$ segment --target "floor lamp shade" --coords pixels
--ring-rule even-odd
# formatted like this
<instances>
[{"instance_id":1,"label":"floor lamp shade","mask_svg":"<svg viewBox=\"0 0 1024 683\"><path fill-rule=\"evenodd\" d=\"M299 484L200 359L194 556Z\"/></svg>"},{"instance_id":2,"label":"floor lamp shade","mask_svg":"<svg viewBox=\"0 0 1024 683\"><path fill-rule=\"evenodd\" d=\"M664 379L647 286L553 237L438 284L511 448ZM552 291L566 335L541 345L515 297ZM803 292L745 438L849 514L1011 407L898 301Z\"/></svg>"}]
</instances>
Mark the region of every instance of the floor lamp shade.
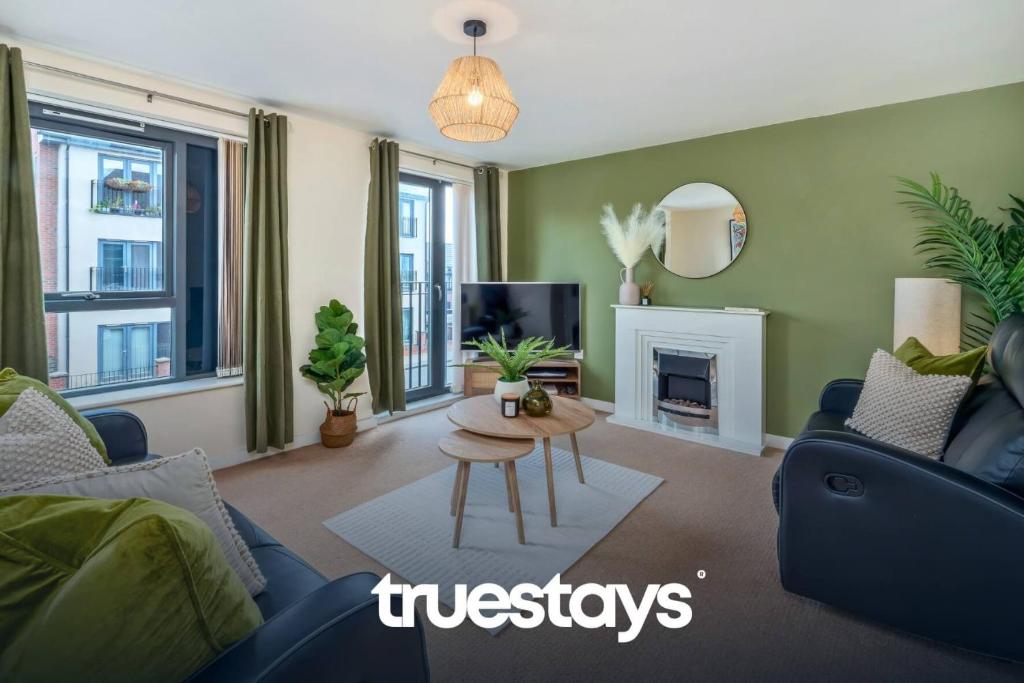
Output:
<instances>
[{"instance_id":1,"label":"floor lamp shade","mask_svg":"<svg viewBox=\"0 0 1024 683\"><path fill-rule=\"evenodd\" d=\"M961 285L939 278L895 278L893 346L897 348L910 336L916 337L928 350L937 355L953 354L960 352L961 316Z\"/></svg>"}]
</instances>

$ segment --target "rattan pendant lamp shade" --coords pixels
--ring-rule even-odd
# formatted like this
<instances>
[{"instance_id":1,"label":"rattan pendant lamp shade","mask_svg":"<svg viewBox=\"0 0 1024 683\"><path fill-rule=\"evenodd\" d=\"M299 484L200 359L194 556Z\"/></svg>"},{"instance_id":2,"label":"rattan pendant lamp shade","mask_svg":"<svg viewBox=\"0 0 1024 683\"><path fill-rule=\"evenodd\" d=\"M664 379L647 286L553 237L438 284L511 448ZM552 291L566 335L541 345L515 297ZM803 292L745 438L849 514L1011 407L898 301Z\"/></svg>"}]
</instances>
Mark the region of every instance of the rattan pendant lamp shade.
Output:
<instances>
[{"instance_id":1,"label":"rattan pendant lamp shade","mask_svg":"<svg viewBox=\"0 0 1024 683\"><path fill-rule=\"evenodd\" d=\"M474 38L474 55L459 57L452 62L428 106L428 110L439 130L445 137L466 142L490 142L502 139L508 134L518 115L519 108L495 60L476 55L475 39L486 32L486 25L480 20L471 20L464 23L464 31Z\"/></svg>"}]
</instances>

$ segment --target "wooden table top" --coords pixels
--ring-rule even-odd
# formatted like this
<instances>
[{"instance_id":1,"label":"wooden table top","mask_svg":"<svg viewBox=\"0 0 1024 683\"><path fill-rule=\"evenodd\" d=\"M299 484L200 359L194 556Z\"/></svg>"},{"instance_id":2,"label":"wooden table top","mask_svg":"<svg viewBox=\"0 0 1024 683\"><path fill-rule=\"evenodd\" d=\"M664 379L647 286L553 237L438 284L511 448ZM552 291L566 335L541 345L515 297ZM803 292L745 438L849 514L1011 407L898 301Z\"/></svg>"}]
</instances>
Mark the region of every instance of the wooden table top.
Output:
<instances>
[{"instance_id":1,"label":"wooden table top","mask_svg":"<svg viewBox=\"0 0 1024 683\"><path fill-rule=\"evenodd\" d=\"M500 406L491 395L470 398L457 402L450 407L447 414L450 421L466 430L487 436L510 439L535 438L549 438L579 431L591 425L596 420L594 411L578 400L552 396L553 409L551 414L538 418L527 416L522 410L517 418L502 417Z\"/></svg>"},{"instance_id":2,"label":"wooden table top","mask_svg":"<svg viewBox=\"0 0 1024 683\"><path fill-rule=\"evenodd\" d=\"M461 429L450 433L441 438L438 445L441 451L450 457L460 460L482 463L502 462L515 459L531 453L534 449L536 442L532 439L505 439L490 437Z\"/></svg>"}]
</instances>

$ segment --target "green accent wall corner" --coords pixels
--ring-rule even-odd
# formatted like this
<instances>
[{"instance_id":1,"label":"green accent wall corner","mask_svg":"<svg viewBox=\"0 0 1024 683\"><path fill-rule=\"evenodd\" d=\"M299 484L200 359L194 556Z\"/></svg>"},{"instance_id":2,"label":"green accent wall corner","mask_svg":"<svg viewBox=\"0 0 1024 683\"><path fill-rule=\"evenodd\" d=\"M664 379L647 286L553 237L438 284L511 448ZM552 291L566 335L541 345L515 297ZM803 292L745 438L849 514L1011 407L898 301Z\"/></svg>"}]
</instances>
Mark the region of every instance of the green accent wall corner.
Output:
<instances>
[{"instance_id":1,"label":"green accent wall corner","mask_svg":"<svg viewBox=\"0 0 1024 683\"><path fill-rule=\"evenodd\" d=\"M979 213L1001 223L1008 193L1024 194L1024 82L1010 85L757 128L512 172L509 176L508 264L510 281L578 281L584 284L584 396L606 401L614 400L614 320L611 305L617 301L618 267L597 224L602 205L610 201L621 214L637 201L650 206L680 184L701 181L717 183L731 191L744 206L750 230L746 245L735 262L719 274L697 281L671 275L649 253L637 268L637 281L654 280L654 304L688 306L749 306L767 309L767 431L774 434L795 436L816 406L819 392L828 379L863 376L874 348L891 349L894 277L936 275L921 268L922 258L914 253L917 223L899 203L894 176L908 176L925 182L933 169L970 199Z\"/></svg>"}]
</instances>

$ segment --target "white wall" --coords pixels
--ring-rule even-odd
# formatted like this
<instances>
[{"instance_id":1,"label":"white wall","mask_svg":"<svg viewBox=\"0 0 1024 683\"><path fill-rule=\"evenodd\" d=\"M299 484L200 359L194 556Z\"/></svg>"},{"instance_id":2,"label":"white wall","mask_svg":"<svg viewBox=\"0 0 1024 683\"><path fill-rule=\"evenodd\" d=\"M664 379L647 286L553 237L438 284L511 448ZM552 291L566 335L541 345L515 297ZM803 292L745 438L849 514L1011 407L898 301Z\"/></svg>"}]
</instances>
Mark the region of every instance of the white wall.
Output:
<instances>
[{"instance_id":1,"label":"white wall","mask_svg":"<svg viewBox=\"0 0 1024 683\"><path fill-rule=\"evenodd\" d=\"M367 186L369 178L368 147L372 135L273 106L263 108L289 116L289 285L295 395L295 433L297 445L318 441L318 427L324 416L322 398L313 385L297 373L314 341L313 315L320 305L335 297L350 307L362 322L362 262ZM246 454L244 432L244 387L229 379L213 390L118 404L145 420L153 452L175 454L197 445L205 450L216 468L258 456ZM28 91L89 105L136 113L144 117L218 131L243 138L247 135L247 121L241 118L157 99L148 104L142 95L27 68ZM0 37L5 43L22 48L25 59L153 89L241 111L247 111L249 102L150 75L125 70L100 62L83 59L7 37ZM359 407L359 418L371 418L370 402L365 396ZM352 389L368 391L367 378L363 376Z\"/></svg>"}]
</instances>

